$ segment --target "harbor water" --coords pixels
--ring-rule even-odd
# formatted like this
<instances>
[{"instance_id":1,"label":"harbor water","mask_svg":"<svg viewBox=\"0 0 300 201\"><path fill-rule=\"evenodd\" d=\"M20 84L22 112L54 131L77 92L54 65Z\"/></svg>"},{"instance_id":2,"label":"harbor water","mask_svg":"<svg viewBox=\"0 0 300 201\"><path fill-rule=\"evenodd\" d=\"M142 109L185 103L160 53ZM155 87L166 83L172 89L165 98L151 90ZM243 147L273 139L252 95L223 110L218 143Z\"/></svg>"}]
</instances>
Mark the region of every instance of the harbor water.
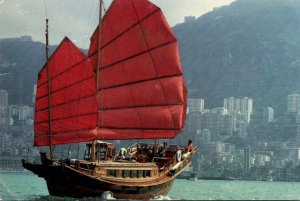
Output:
<instances>
[{"instance_id":1,"label":"harbor water","mask_svg":"<svg viewBox=\"0 0 300 201\"><path fill-rule=\"evenodd\" d=\"M170 199L181 200L256 200L300 200L300 183L294 182L278 182L256 181L240 181L236 180L232 181L212 180L199 180L195 181L182 179L177 179L175 182L173 187L167 196L157 198L166 200ZM49 196L45 181L33 174L29 173L6 173L0 172L0 200L75 200L79 200L81 199L64 198L60 198Z\"/></svg>"}]
</instances>

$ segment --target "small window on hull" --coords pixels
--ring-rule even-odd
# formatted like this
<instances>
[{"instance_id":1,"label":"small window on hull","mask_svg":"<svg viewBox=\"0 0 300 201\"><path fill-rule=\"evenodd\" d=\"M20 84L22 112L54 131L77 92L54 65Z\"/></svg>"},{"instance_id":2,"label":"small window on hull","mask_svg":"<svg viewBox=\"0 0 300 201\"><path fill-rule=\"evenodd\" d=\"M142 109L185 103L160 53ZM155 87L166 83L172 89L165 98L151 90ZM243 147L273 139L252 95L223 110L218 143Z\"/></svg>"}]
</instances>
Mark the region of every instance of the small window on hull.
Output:
<instances>
[{"instance_id":1,"label":"small window on hull","mask_svg":"<svg viewBox=\"0 0 300 201\"><path fill-rule=\"evenodd\" d=\"M123 170L123 177L125 178L130 177L130 170Z\"/></svg>"},{"instance_id":2,"label":"small window on hull","mask_svg":"<svg viewBox=\"0 0 300 201\"><path fill-rule=\"evenodd\" d=\"M143 170L138 170L137 173L137 177L139 178L143 177Z\"/></svg>"},{"instance_id":3,"label":"small window on hull","mask_svg":"<svg viewBox=\"0 0 300 201\"><path fill-rule=\"evenodd\" d=\"M151 173L150 175L151 171L149 170L144 170L143 175L145 177L150 177Z\"/></svg>"},{"instance_id":4,"label":"small window on hull","mask_svg":"<svg viewBox=\"0 0 300 201\"><path fill-rule=\"evenodd\" d=\"M107 174L108 176L112 176L115 177L116 175L116 170L107 170Z\"/></svg>"},{"instance_id":5,"label":"small window on hull","mask_svg":"<svg viewBox=\"0 0 300 201\"><path fill-rule=\"evenodd\" d=\"M137 176L137 170L131 170L130 173L130 177L132 178L136 178Z\"/></svg>"}]
</instances>

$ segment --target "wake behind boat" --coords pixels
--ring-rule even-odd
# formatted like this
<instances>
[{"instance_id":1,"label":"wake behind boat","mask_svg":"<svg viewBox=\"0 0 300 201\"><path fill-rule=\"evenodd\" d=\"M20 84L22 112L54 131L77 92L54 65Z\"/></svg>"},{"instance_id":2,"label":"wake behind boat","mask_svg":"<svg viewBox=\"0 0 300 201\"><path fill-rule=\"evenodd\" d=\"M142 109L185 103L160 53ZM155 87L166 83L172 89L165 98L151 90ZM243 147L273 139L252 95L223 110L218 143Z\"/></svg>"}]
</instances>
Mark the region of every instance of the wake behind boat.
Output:
<instances>
[{"instance_id":1,"label":"wake behind boat","mask_svg":"<svg viewBox=\"0 0 300 201\"><path fill-rule=\"evenodd\" d=\"M135 144L130 147L121 149L118 155L114 144L98 140L162 139L175 137L183 130L186 114L186 103L187 93L182 73L178 49L177 41L159 8L147 0L114 0L102 19L102 4L100 0L100 10L99 25L91 38L91 43L87 57L66 37L61 43L51 57L48 56L48 19L46 33L46 55L47 61L38 75L35 112L34 141L34 146L49 146L49 156L42 152L41 157L42 165L23 160L23 166L46 180L50 195L62 196L81 197L101 196L103 192L108 191L112 192L115 198L135 199L149 199L159 195L165 195L170 189L174 180L191 162L192 157L197 149L164 144ZM53 146L63 144L77 143L87 142L84 159L59 160L53 158Z\"/></svg>"}]
</instances>

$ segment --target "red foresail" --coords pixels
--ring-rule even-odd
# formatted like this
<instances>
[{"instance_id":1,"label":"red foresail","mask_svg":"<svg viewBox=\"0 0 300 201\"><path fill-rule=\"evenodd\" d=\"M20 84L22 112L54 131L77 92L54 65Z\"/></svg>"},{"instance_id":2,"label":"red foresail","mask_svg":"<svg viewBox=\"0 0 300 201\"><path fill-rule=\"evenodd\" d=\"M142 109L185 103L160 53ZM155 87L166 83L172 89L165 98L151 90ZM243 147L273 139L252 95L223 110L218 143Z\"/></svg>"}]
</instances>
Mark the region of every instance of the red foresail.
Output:
<instances>
[{"instance_id":1,"label":"red foresail","mask_svg":"<svg viewBox=\"0 0 300 201\"><path fill-rule=\"evenodd\" d=\"M99 84L100 88L97 96L95 78L98 43L98 28L93 35L87 59L69 40L65 40L54 54L50 60L51 82L52 133L53 144L88 141L96 139L122 139L167 138L175 137L182 129L185 121L186 107L186 91L178 51L177 41L159 8L146 0L114 0L108 11L102 20L100 74ZM47 118L48 111L47 90L47 71L45 67L39 74L35 123L35 144L40 146L48 143L48 130L49 122Z\"/></svg>"},{"instance_id":2,"label":"red foresail","mask_svg":"<svg viewBox=\"0 0 300 201\"><path fill-rule=\"evenodd\" d=\"M75 142L86 140L91 140L95 138L95 128L97 124L97 101L95 95L96 91L95 82L95 74L92 68L90 60L67 38L65 38L51 57L49 61L50 75L50 82L51 94L50 98L51 106L49 109L48 96L47 67L46 64L38 75L36 102L35 123L35 137L34 144L37 146L42 146L49 145L49 124L51 124L52 144L59 144ZM51 120L50 123L48 113L50 108L51 112Z\"/></svg>"}]
</instances>

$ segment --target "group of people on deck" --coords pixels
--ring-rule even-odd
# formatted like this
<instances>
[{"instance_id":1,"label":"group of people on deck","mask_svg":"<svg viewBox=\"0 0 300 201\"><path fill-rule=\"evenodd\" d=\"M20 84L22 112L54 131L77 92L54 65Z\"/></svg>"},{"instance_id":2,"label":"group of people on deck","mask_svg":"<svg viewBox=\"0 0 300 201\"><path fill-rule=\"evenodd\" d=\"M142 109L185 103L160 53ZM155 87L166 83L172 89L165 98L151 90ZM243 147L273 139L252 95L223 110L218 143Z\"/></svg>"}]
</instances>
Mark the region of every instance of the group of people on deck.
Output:
<instances>
[{"instance_id":1,"label":"group of people on deck","mask_svg":"<svg viewBox=\"0 0 300 201\"><path fill-rule=\"evenodd\" d=\"M155 145L151 145L143 144L142 146L138 145L137 149L137 153L134 158L131 154L131 149L121 148L119 153L116 157L115 159L118 160L122 160L137 161L135 160L146 162L150 162L155 157L164 157L166 156L166 152L168 148L167 142L162 143L164 144ZM184 153L188 153L193 151L194 147L190 138L187 145L183 151Z\"/></svg>"}]
</instances>

